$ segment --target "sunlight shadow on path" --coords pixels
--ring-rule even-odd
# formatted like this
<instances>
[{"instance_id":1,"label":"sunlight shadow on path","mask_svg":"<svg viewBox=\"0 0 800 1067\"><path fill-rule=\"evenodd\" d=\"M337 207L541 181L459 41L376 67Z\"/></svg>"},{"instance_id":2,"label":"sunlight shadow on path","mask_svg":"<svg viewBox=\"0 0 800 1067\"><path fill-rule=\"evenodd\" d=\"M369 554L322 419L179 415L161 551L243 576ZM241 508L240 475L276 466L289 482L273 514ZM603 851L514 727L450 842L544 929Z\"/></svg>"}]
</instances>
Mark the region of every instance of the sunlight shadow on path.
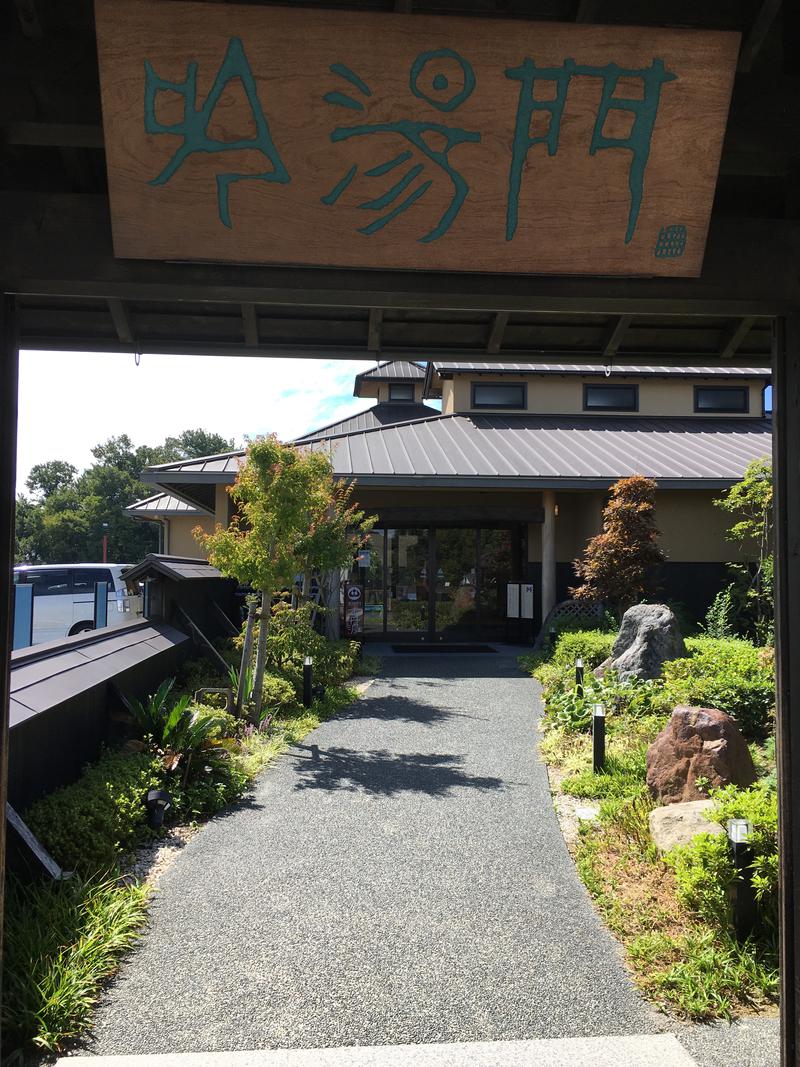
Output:
<instances>
[{"instance_id":1,"label":"sunlight shadow on path","mask_svg":"<svg viewBox=\"0 0 800 1067\"><path fill-rule=\"evenodd\" d=\"M295 768L299 776L294 788L298 790L313 789L359 791L378 796L390 796L404 792L414 792L441 797L449 795L455 788L469 788L481 791L505 789L508 784L498 777L472 775L463 770L463 757L447 754L403 754L386 750L358 751L336 746L321 751L316 745L295 745L292 754L296 760ZM299 756L297 749L308 754Z\"/></svg>"}]
</instances>

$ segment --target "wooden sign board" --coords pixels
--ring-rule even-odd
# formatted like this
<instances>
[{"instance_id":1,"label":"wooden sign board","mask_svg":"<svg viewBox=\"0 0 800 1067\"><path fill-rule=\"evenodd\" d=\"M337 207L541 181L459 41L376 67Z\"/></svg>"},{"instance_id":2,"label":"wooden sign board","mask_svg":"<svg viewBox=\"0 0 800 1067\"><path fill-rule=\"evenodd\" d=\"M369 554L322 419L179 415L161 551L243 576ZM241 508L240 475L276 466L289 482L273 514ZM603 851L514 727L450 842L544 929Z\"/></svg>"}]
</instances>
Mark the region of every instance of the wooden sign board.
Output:
<instances>
[{"instance_id":1,"label":"wooden sign board","mask_svg":"<svg viewBox=\"0 0 800 1067\"><path fill-rule=\"evenodd\" d=\"M739 43L735 33L366 13L155 0L97 0L96 18L115 255L132 258L496 272L693 276L700 273Z\"/></svg>"}]
</instances>

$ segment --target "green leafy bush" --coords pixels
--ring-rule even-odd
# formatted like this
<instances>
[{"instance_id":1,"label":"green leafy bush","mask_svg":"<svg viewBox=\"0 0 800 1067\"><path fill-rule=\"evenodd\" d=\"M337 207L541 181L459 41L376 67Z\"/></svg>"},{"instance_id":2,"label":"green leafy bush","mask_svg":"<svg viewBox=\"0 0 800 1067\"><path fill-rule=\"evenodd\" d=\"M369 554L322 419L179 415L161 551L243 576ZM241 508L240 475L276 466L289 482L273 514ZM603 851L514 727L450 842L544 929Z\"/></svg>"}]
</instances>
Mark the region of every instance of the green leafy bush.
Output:
<instances>
[{"instance_id":1,"label":"green leafy bush","mask_svg":"<svg viewBox=\"0 0 800 1067\"><path fill-rule=\"evenodd\" d=\"M120 855L150 836L143 800L148 790L162 787L164 780L163 770L157 757L147 752L109 751L94 764L87 767L79 780L35 802L23 815L28 826L63 868L90 874L110 869L119 861Z\"/></svg>"},{"instance_id":2,"label":"green leafy bush","mask_svg":"<svg viewBox=\"0 0 800 1067\"><path fill-rule=\"evenodd\" d=\"M264 706L270 714L291 714L300 708L294 686L285 678L278 675L266 674L264 680L263 691L264 695L263 700Z\"/></svg>"},{"instance_id":3,"label":"green leafy bush","mask_svg":"<svg viewBox=\"0 0 800 1067\"><path fill-rule=\"evenodd\" d=\"M778 912L778 873L777 794L767 781L761 781L749 789L743 790L731 785L711 793L715 803L710 817L724 826L732 818L748 819L753 827L749 843L753 858L751 867L752 881L758 904L760 931L773 946L777 934ZM726 929L732 924L731 893L736 877L727 838L722 836L701 835L689 845L675 850L667 858L675 870L680 900L704 919Z\"/></svg>"},{"instance_id":4,"label":"green leafy bush","mask_svg":"<svg viewBox=\"0 0 800 1067\"><path fill-rule=\"evenodd\" d=\"M298 697L302 695L302 679L303 661L306 656L312 656L313 662L314 682L326 687L340 685L352 676L359 653L358 642L345 640L332 641L316 631L311 623L315 607L310 603L294 609L284 601L280 601L273 608L267 644L267 663L271 671L291 682Z\"/></svg>"},{"instance_id":5,"label":"green leafy bush","mask_svg":"<svg viewBox=\"0 0 800 1067\"><path fill-rule=\"evenodd\" d=\"M688 704L718 708L735 718L743 734L750 739L761 740L771 731L775 698L773 650L759 648L744 640L729 639L695 638L686 641L690 656L665 663L662 672L666 696L671 705Z\"/></svg>"},{"instance_id":6,"label":"green leafy bush","mask_svg":"<svg viewBox=\"0 0 800 1067\"><path fill-rule=\"evenodd\" d=\"M3 987L2 1024L5 1051L23 1048L30 1043L50 1052L61 1051L66 1040L75 1037L85 1030L104 981L116 971L119 958L136 940L145 919L148 889L140 884L122 884L115 879L73 879L63 882L20 883L9 877L7 892L3 952Z\"/></svg>"},{"instance_id":7,"label":"green leafy bush","mask_svg":"<svg viewBox=\"0 0 800 1067\"><path fill-rule=\"evenodd\" d=\"M569 666L574 667L576 658L582 658L584 666L587 671L594 669L610 656L612 647L616 638L616 633L599 630L578 630L573 632L565 631L559 635L551 660L556 666Z\"/></svg>"},{"instance_id":8,"label":"green leafy bush","mask_svg":"<svg viewBox=\"0 0 800 1067\"><path fill-rule=\"evenodd\" d=\"M592 706L597 703L603 704L607 716L623 716L634 719L663 714L667 711L665 692L660 680L642 680L634 679L624 682L620 681L614 672L607 672L601 680L591 675L585 677L584 685L579 689L574 683L574 670L566 675L566 668L554 668L560 673L553 673L549 686L545 690L545 708L548 725L556 726L568 731L580 731L588 729L591 724Z\"/></svg>"}]
</instances>

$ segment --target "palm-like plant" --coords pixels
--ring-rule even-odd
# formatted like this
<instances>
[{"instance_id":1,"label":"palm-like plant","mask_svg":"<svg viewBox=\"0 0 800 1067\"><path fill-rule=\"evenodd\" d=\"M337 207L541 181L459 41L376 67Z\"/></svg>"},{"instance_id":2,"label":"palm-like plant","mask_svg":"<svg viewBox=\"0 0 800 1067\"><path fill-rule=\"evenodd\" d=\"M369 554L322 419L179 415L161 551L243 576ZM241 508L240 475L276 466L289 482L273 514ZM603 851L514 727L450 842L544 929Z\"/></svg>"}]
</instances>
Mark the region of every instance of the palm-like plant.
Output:
<instances>
[{"instance_id":1,"label":"palm-like plant","mask_svg":"<svg viewBox=\"0 0 800 1067\"><path fill-rule=\"evenodd\" d=\"M155 749L165 770L170 773L182 768L181 782L185 785L192 769L201 759L203 767L223 761L236 746L234 738L219 736L226 721L221 715L191 707L191 697L184 695L169 708L168 699L174 685L174 679L168 679L144 703L132 698L129 703L134 720L142 735L141 747Z\"/></svg>"}]
</instances>

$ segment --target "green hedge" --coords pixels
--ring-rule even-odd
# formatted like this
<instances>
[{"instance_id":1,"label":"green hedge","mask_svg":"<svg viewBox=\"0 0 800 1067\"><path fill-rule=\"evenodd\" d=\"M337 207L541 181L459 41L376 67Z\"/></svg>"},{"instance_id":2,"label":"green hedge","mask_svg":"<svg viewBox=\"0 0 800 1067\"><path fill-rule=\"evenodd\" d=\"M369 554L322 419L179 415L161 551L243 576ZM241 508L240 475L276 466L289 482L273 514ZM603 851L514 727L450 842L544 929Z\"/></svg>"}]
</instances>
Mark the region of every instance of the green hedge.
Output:
<instances>
[{"instance_id":1,"label":"green hedge","mask_svg":"<svg viewBox=\"0 0 800 1067\"><path fill-rule=\"evenodd\" d=\"M583 659L584 667L587 671L595 668L610 656L612 647L616 638L616 633L599 630L579 630L577 631L565 631L559 635L551 661L556 666L574 666L575 660L579 657Z\"/></svg>"},{"instance_id":2,"label":"green hedge","mask_svg":"<svg viewBox=\"0 0 800 1067\"><path fill-rule=\"evenodd\" d=\"M120 855L149 836L144 798L148 790L162 787L164 774L157 758L147 753L117 750L105 753L98 762L87 767L78 781L35 802L23 815L28 826L63 868L90 874L110 869L119 861Z\"/></svg>"},{"instance_id":3,"label":"green hedge","mask_svg":"<svg viewBox=\"0 0 800 1067\"><path fill-rule=\"evenodd\" d=\"M745 736L754 740L763 740L772 730L775 699L774 658L771 648L759 648L744 640L732 639L690 638L686 641L689 657L665 662L662 674L666 698L671 705L686 704L716 708L734 717Z\"/></svg>"}]
</instances>

